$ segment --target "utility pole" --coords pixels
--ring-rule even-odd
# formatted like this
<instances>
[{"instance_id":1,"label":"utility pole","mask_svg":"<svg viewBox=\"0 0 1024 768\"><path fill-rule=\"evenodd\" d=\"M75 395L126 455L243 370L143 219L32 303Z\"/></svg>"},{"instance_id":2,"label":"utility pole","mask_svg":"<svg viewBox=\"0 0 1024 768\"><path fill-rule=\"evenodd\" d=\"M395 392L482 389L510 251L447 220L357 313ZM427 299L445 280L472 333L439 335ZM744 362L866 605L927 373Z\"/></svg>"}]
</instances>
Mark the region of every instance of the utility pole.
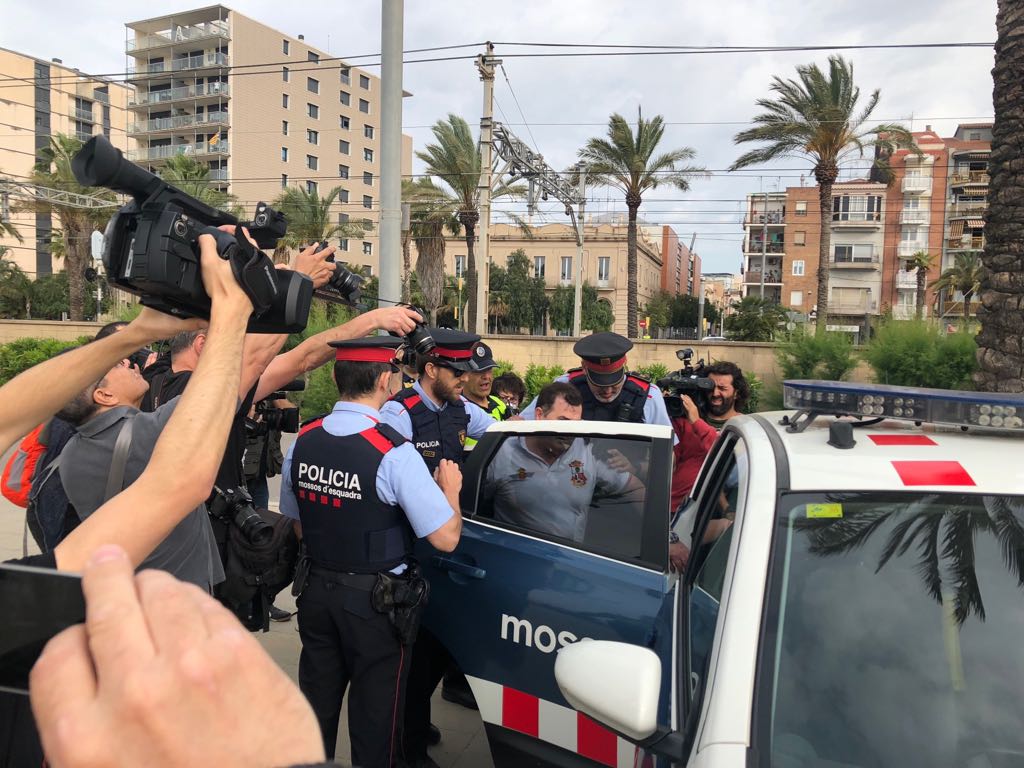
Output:
<instances>
[{"instance_id":1,"label":"utility pole","mask_svg":"<svg viewBox=\"0 0 1024 768\"><path fill-rule=\"evenodd\" d=\"M380 270L379 295L392 300L401 295L402 275L401 142L403 62L403 24L404 0L382 0L381 46L382 56L381 79L381 151L379 245L379 264Z\"/></svg>"},{"instance_id":2,"label":"utility pole","mask_svg":"<svg viewBox=\"0 0 1024 768\"><path fill-rule=\"evenodd\" d=\"M469 331L480 335L486 333L488 311L487 300L487 285L489 281L489 235L492 175L493 109L493 92L495 69L502 61L494 57L494 47L492 43L486 42L486 54L478 55L476 63L484 87L480 137L481 175L478 183L479 219L478 224L479 250L476 261L476 304L475 327Z\"/></svg>"},{"instance_id":3,"label":"utility pole","mask_svg":"<svg viewBox=\"0 0 1024 768\"><path fill-rule=\"evenodd\" d=\"M573 336L580 337L582 330L581 320L582 308L583 262L584 256L583 243L584 221L585 188L587 171L584 163L580 162L577 166L579 177L578 193L579 199L576 231L577 249L577 260L575 280L573 322Z\"/></svg>"}]
</instances>

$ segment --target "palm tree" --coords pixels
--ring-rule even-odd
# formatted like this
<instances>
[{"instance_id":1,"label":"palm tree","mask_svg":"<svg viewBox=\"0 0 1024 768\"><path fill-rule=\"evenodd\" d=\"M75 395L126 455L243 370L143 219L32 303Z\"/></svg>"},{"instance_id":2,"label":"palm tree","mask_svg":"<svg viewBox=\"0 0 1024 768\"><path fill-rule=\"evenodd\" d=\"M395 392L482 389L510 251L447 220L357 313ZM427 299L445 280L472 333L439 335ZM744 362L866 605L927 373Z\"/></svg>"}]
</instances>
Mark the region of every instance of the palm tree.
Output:
<instances>
[{"instance_id":1,"label":"palm tree","mask_svg":"<svg viewBox=\"0 0 1024 768\"><path fill-rule=\"evenodd\" d=\"M637 212L643 201L643 193L663 185L673 186L682 191L688 191L691 178L706 175L702 168L685 165L697 155L692 148L684 147L654 155L664 134L664 121L660 115L646 121L638 108L637 130L635 134L626 119L617 113L610 116L606 138L591 138L577 154L586 166L589 182L597 185L616 187L624 193L628 212L627 243L627 332L630 338L638 337L638 272L637 249Z\"/></svg>"},{"instance_id":2,"label":"palm tree","mask_svg":"<svg viewBox=\"0 0 1024 768\"><path fill-rule=\"evenodd\" d=\"M242 212L240 207L236 204L233 196L213 186L209 166L197 160L194 156L182 154L171 156L159 172L161 178L181 190L212 207L240 216Z\"/></svg>"},{"instance_id":3,"label":"palm tree","mask_svg":"<svg viewBox=\"0 0 1024 768\"><path fill-rule=\"evenodd\" d=\"M467 314L467 328L474 330L477 316L476 291L478 276L474 244L480 216L478 190L482 169L479 148L466 121L462 118L450 113L447 120L440 120L432 127L435 143L428 144L424 150L416 153L417 157L425 163L426 172L448 187L450 199L455 203L455 213L464 232L467 249L466 286L469 302ZM522 196L522 191L520 187L500 182L492 188L492 199L509 196Z\"/></svg>"},{"instance_id":4,"label":"palm tree","mask_svg":"<svg viewBox=\"0 0 1024 768\"><path fill-rule=\"evenodd\" d=\"M87 209L51 202L35 201L24 206L28 209L57 216L63 238L63 252L69 287L69 312L71 321L84 319L86 285L84 273L90 261L91 234L95 229L103 227L110 216L111 209ZM32 182L37 185L114 201L114 196L109 191L80 185L71 170L71 160L82 147L82 142L75 138L64 134L57 134L50 137L49 144L38 151L38 159L32 174Z\"/></svg>"},{"instance_id":5,"label":"palm tree","mask_svg":"<svg viewBox=\"0 0 1024 768\"><path fill-rule=\"evenodd\" d=\"M969 319L971 298L979 289L982 282L984 267L978 251L968 251L955 254L954 264L942 272L937 280L932 282L931 287L938 290L963 293L963 317L965 326Z\"/></svg>"},{"instance_id":6,"label":"palm tree","mask_svg":"<svg viewBox=\"0 0 1024 768\"><path fill-rule=\"evenodd\" d=\"M926 251L917 251L906 262L905 267L906 271L916 270L916 295L915 314L916 318L920 320L923 316L923 312L926 294L926 276L933 263L933 256L929 255Z\"/></svg>"},{"instance_id":7,"label":"palm tree","mask_svg":"<svg viewBox=\"0 0 1024 768\"><path fill-rule=\"evenodd\" d=\"M980 391L1024 392L1024 351L1020 345L1021 331L1024 326L1024 266L1020 254L1020 215L1018 206L1020 185L1024 180L1024 169L1019 167L1020 148L1024 142L1024 132L1019 121L1020 97L1019 86L1021 73L1024 69L1024 52L1017 42L1024 33L1024 8L1019 0L998 0L996 21L997 35L993 73L994 128L989 163L989 205L985 224L986 243L982 258L983 268L980 283L981 305L977 313L981 326L977 337L979 370L973 379Z\"/></svg>"},{"instance_id":8,"label":"palm tree","mask_svg":"<svg viewBox=\"0 0 1024 768\"><path fill-rule=\"evenodd\" d=\"M409 238L415 243L418 254L415 269L417 283L423 297L424 309L430 317L431 324L436 324L438 308L444 305L446 232L458 235L461 229L459 216L460 202L445 190L435 185L430 178L423 177L403 183L403 200L410 203L410 223Z\"/></svg>"},{"instance_id":9,"label":"palm tree","mask_svg":"<svg viewBox=\"0 0 1024 768\"><path fill-rule=\"evenodd\" d=\"M32 281L14 261L4 258L7 249L0 246L0 316L31 319Z\"/></svg>"},{"instance_id":10,"label":"palm tree","mask_svg":"<svg viewBox=\"0 0 1024 768\"><path fill-rule=\"evenodd\" d=\"M308 190L298 187L289 187L281 193L274 203L275 207L288 218L288 233L280 240L279 249L301 249L312 243L335 238L361 238L365 233L367 222L358 225L348 222L331 222L331 209L342 191L341 186L332 189L322 198L316 189Z\"/></svg>"},{"instance_id":11,"label":"palm tree","mask_svg":"<svg viewBox=\"0 0 1024 768\"><path fill-rule=\"evenodd\" d=\"M813 172L818 185L820 225L816 328L818 334L825 331L827 316L832 200L832 187L838 178L840 162L853 153L863 156L866 147L878 147L874 163L883 176L891 178L886 158L898 147L920 152L908 130L899 124L882 124L866 129L865 124L879 101L880 91L875 89L861 111L856 111L861 90L854 84L852 63L838 56L830 56L827 75L815 64L797 66L797 80L774 77L769 88L777 97L759 99L756 104L766 111L754 118L755 127L738 133L734 138L734 143L757 142L765 145L743 155L732 164L730 171L787 157L805 158L813 162Z\"/></svg>"}]
</instances>

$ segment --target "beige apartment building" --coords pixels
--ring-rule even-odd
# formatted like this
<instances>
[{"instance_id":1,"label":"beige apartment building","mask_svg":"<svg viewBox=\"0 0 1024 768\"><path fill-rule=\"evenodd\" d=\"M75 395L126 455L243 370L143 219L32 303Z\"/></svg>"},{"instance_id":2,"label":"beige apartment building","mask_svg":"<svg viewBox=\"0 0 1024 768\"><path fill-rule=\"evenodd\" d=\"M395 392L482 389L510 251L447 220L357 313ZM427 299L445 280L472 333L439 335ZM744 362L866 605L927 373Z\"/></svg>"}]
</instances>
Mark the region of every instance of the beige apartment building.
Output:
<instances>
[{"instance_id":1,"label":"beige apartment building","mask_svg":"<svg viewBox=\"0 0 1024 768\"><path fill-rule=\"evenodd\" d=\"M297 186L324 195L337 186L342 190L330 213L336 222L369 223L362 238L341 240L339 260L366 266L375 274L379 263L377 224L379 211L380 135L380 77L336 59L306 42L303 35L290 36L220 4L126 24L129 79L138 91L129 104L128 135L138 143L130 158L155 171L176 154L190 154L208 166L212 177L250 212L257 201L273 201L285 188ZM411 174L412 139L403 135L402 174Z\"/></svg>"},{"instance_id":2,"label":"beige apartment building","mask_svg":"<svg viewBox=\"0 0 1024 768\"><path fill-rule=\"evenodd\" d=\"M6 178L15 183L27 181L35 164L37 151L49 144L50 136L58 133L75 136L84 141L99 133L107 136L116 147L126 150L130 143L126 137L127 105L131 91L124 85L93 76L66 65L59 59L46 60L0 48L0 75L7 79L0 93L0 132L5 136L0 143L0 178ZM7 249L5 256L33 278L62 269L62 263L52 258L50 251L50 233L59 226L49 215L15 210L24 197L25 189L9 188L2 203L5 209L0 215L7 216L24 240L20 243L14 238L0 236L0 246Z\"/></svg>"},{"instance_id":3,"label":"beige apartment building","mask_svg":"<svg viewBox=\"0 0 1024 768\"><path fill-rule=\"evenodd\" d=\"M574 285L577 249L574 231L570 225L553 223L532 228L532 237L528 239L518 227L507 224L492 224L490 232L490 257L493 263L504 267L510 253L521 248L533 263L533 274L544 278L548 290L552 292L559 286ZM626 335L627 297L627 226L609 223L588 223L584 226L583 267L583 280L597 289L599 300L610 304L614 317L613 331ZM638 233L638 302L641 307L650 301L661 289L662 262L659 245L653 241L640 229ZM464 238L449 238L446 242L446 273L462 277L466 268L467 251Z\"/></svg>"}]
</instances>

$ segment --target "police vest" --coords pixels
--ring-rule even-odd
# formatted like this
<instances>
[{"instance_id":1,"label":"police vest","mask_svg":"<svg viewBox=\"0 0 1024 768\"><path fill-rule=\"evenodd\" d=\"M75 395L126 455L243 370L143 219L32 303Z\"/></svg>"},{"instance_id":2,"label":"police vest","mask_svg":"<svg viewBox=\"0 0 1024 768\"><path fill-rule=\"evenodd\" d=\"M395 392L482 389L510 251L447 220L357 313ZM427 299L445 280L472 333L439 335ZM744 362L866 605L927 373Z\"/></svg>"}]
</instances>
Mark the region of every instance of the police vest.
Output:
<instances>
[{"instance_id":1,"label":"police vest","mask_svg":"<svg viewBox=\"0 0 1024 768\"><path fill-rule=\"evenodd\" d=\"M322 419L311 423L301 430L294 445L290 477L299 512L303 538L312 561L319 566L350 573L374 573L394 568L411 555L414 535L410 524L401 507L385 504L376 493L376 480L381 461L391 449L406 442L398 432L383 423L349 436L333 436L322 428Z\"/></svg>"},{"instance_id":2,"label":"police vest","mask_svg":"<svg viewBox=\"0 0 1024 768\"><path fill-rule=\"evenodd\" d=\"M440 463L441 459L448 459L457 462L461 467L469 419L465 403L461 401L454 405L449 403L442 410L436 411L430 409L416 390L410 388L397 393L392 399L402 405L409 414L412 424L412 439L414 446L423 458L431 474Z\"/></svg>"},{"instance_id":3,"label":"police vest","mask_svg":"<svg viewBox=\"0 0 1024 768\"><path fill-rule=\"evenodd\" d=\"M650 389L650 382L643 378L634 374L628 374L619 396L610 403L601 402L595 397L589 386L585 371L581 367L568 371L568 382L578 388L582 398L583 420L632 422L633 423L645 423L645 414L644 410Z\"/></svg>"},{"instance_id":4,"label":"police vest","mask_svg":"<svg viewBox=\"0 0 1024 768\"><path fill-rule=\"evenodd\" d=\"M500 398L493 395L488 395L488 407L478 406L493 419L497 421L502 421L509 418L509 412L508 405ZM465 443L465 448L469 449L475 446L478 441L477 440L467 436Z\"/></svg>"}]
</instances>

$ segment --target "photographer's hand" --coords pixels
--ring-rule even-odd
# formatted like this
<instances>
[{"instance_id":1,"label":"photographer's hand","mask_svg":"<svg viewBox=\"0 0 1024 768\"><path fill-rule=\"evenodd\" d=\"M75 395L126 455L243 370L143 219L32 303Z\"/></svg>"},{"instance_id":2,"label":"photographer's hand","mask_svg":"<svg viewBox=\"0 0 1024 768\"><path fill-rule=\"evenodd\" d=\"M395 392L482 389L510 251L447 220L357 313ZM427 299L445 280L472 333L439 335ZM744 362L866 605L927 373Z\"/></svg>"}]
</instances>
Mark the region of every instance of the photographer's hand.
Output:
<instances>
[{"instance_id":1,"label":"photographer's hand","mask_svg":"<svg viewBox=\"0 0 1024 768\"><path fill-rule=\"evenodd\" d=\"M681 393L680 399L685 410L687 420L692 424L700 419L700 413L698 408L694 401L687 395Z\"/></svg>"},{"instance_id":2,"label":"photographer's hand","mask_svg":"<svg viewBox=\"0 0 1024 768\"><path fill-rule=\"evenodd\" d=\"M374 324L372 330L380 329L403 336L413 331L417 323L421 323L426 320L417 312L406 306L396 306L392 307L383 307L364 314L364 316Z\"/></svg>"},{"instance_id":3,"label":"photographer's hand","mask_svg":"<svg viewBox=\"0 0 1024 768\"><path fill-rule=\"evenodd\" d=\"M330 245L321 251L318 243L314 243L294 256L289 265L290 269L308 275L313 281L315 288L320 288L327 284L337 266L333 261L326 260L336 252L336 246Z\"/></svg>"},{"instance_id":4,"label":"photographer's hand","mask_svg":"<svg viewBox=\"0 0 1024 768\"><path fill-rule=\"evenodd\" d=\"M124 550L109 545L96 551L84 571L82 584L87 608L86 624L69 628L50 641L32 671L30 681L31 702L49 764L57 768L73 768L102 765L117 768L142 765L163 768L216 765L222 768L272 767L320 762L324 755L318 724L306 699L257 642L226 609L195 586L181 583L161 571L147 571L135 576Z\"/></svg>"}]
</instances>

